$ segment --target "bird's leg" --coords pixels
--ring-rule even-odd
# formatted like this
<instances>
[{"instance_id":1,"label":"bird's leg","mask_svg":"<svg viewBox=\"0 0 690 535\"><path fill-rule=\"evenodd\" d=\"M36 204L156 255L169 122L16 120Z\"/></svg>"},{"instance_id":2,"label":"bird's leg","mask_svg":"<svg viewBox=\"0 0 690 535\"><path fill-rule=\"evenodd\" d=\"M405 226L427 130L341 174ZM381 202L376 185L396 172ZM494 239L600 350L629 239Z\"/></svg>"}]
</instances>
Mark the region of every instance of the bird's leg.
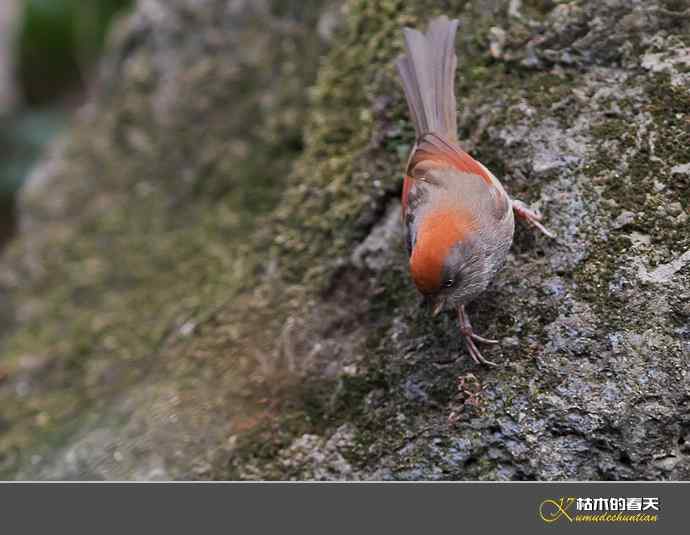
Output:
<instances>
[{"instance_id":1,"label":"bird's leg","mask_svg":"<svg viewBox=\"0 0 690 535\"><path fill-rule=\"evenodd\" d=\"M513 199L511 201L513 210L517 217L526 221L530 224L534 226L544 234L551 238L555 238L555 234L544 227L540 222L542 219L542 215L538 212L531 209L525 202Z\"/></svg>"},{"instance_id":2,"label":"bird's leg","mask_svg":"<svg viewBox=\"0 0 690 535\"><path fill-rule=\"evenodd\" d=\"M458 315L461 333L463 336L469 353L472 358L477 364L482 363L488 365L495 366L496 364L484 358L476 346L475 341L490 344L498 344L498 341L484 338L478 335L474 332L464 306L462 304L458 309Z\"/></svg>"}]
</instances>

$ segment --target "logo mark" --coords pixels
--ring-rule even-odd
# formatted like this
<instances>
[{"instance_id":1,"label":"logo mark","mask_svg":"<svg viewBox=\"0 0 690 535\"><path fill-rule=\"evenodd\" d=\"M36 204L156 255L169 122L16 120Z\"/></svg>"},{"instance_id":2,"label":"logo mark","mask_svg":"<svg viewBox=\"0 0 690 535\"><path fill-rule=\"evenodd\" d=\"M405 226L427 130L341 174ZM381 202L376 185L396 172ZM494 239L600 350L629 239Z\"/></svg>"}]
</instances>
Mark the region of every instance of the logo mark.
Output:
<instances>
[{"instance_id":1,"label":"logo mark","mask_svg":"<svg viewBox=\"0 0 690 535\"><path fill-rule=\"evenodd\" d=\"M547 499L541 502L539 509L539 513L543 521L549 523L554 522L563 517L567 518L568 521L573 522L573 518L568 513L568 509L572 506L575 501L575 497L570 497L566 498L562 497L558 501L553 499Z\"/></svg>"}]
</instances>

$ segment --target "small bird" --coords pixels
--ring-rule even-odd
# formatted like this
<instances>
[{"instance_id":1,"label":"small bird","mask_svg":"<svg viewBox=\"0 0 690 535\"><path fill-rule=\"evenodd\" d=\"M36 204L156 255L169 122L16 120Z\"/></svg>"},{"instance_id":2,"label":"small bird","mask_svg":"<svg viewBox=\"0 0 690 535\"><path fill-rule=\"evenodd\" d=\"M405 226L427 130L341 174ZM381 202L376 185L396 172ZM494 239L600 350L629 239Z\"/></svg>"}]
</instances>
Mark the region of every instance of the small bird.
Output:
<instances>
[{"instance_id":1,"label":"small bird","mask_svg":"<svg viewBox=\"0 0 690 535\"><path fill-rule=\"evenodd\" d=\"M548 236L554 237L541 223L541 215L522 202L510 198L497 178L483 165L460 147L457 132L457 115L454 81L456 67L455 40L458 22L442 16L431 21L426 34L410 28L404 28L405 53L396 62L416 134L416 141L408 159L402 193L402 211L411 276L418 290L431 302L435 317L446 305L457 310L461 332L470 355L476 363L495 364L482 356L475 342L494 344L499 343L474 333L465 306L482 294L503 265L513 240L515 215L533 225Z\"/></svg>"}]
</instances>

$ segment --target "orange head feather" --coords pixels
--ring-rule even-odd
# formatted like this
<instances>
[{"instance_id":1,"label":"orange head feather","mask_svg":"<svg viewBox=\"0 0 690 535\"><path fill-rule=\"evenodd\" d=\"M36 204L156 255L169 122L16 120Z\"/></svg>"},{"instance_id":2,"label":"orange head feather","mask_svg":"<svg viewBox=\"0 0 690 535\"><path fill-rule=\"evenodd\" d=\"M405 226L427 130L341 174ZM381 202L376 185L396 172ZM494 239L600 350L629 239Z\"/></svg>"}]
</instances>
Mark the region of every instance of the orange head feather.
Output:
<instances>
[{"instance_id":1,"label":"orange head feather","mask_svg":"<svg viewBox=\"0 0 690 535\"><path fill-rule=\"evenodd\" d=\"M411 274L416 286L422 293L429 294L438 291L442 283L441 279L446 258L452 247L458 243L464 241L476 227L476 222L470 213L448 208L441 208L428 213L421 222L416 241L410 259L410 266Z\"/></svg>"}]
</instances>

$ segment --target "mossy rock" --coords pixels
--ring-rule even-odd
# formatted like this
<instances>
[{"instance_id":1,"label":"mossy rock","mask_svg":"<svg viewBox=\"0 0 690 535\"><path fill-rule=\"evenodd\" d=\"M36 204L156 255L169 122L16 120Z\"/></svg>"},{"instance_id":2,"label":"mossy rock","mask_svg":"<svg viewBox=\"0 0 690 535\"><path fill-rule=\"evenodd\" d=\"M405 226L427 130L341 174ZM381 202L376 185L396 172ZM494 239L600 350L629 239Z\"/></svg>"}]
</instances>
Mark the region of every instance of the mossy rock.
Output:
<instances>
[{"instance_id":1,"label":"mossy rock","mask_svg":"<svg viewBox=\"0 0 690 535\"><path fill-rule=\"evenodd\" d=\"M232 3L209 0L199 9L177 0L152 13L142 7L114 37L97 91L69 134L34 174L21 200L23 231L7 251L0 266L0 311L13 321L4 329L0 357L0 461L5 477L57 478L424 479L685 479L690 473L688 456L690 245L687 125L690 120L687 62L688 22L664 2L524 2L521 12L510 11L510 1L349 1L343 6L275 2ZM485 352L498 368L479 368L466 356L452 315L430 318L408 280L397 211L401 169L413 137L393 68L403 24L419 26L440 12L460 18L458 90L461 137L468 149L501 177L510 194L541 207L558 240L551 241L519 226L513 251L493 287L469 310L479 331L502 342Z\"/></svg>"}]
</instances>

